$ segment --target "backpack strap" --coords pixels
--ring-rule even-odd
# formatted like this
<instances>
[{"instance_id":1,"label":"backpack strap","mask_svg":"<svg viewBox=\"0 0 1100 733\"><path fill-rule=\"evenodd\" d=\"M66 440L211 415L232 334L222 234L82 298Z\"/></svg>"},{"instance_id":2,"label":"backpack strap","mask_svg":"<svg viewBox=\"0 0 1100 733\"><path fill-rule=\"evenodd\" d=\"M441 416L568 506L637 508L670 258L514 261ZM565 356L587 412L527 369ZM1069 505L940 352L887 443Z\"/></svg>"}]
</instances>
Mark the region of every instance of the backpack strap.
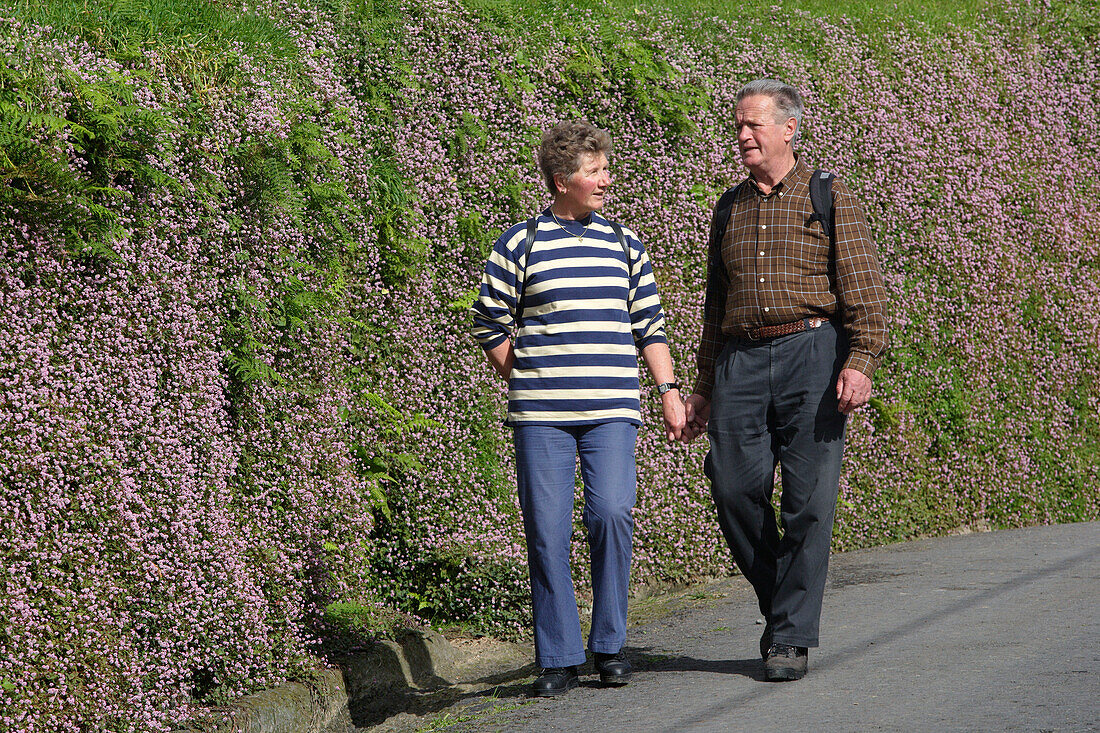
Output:
<instances>
[{"instance_id":1,"label":"backpack strap","mask_svg":"<svg viewBox=\"0 0 1100 733\"><path fill-rule=\"evenodd\" d=\"M832 196L832 183L836 176L831 173L819 169L814 171L810 181L810 195L814 212L809 221L819 221L825 234L833 241L834 235L834 208Z\"/></svg>"},{"instance_id":2,"label":"backpack strap","mask_svg":"<svg viewBox=\"0 0 1100 733\"><path fill-rule=\"evenodd\" d=\"M518 280L519 295L517 301L516 314L515 319L518 324L522 319L525 305L526 273L527 266L532 248L536 237L538 226L538 216L530 218L527 222L524 250L524 256L523 267Z\"/></svg>"},{"instance_id":3,"label":"backpack strap","mask_svg":"<svg viewBox=\"0 0 1100 733\"><path fill-rule=\"evenodd\" d=\"M627 308L629 313L630 307L629 296L630 288L631 264L630 251L622 228L620 224L616 222L608 220L610 225L614 232L623 251L626 260L627 276Z\"/></svg>"},{"instance_id":4,"label":"backpack strap","mask_svg":"<svg viewBox=\"0 0 1100 733\"><path fill-rule=\"evenodd\" d=\"M733 204L746 181L742 181L724 192L716 204L709 233L707 268L707 283L704 307L704 313L708 313L712 307L721 307L723 304L717 302L718 297L717 290L721 281L728 285L728 276L721 258L721 244L732 212Z\"/></svg>"},{"instance_id":5,"label":"backpack strap","mask_svg":"<svg viewBox=\"0 0 1100 733\"><path fill-rule=\"evenodd\" d=\"M629 278L630 266L630 254L623 230L620 224L609 220L609 224L613 230L623 251L626 258L627 269Z\"/></svg>"}]
</instances>

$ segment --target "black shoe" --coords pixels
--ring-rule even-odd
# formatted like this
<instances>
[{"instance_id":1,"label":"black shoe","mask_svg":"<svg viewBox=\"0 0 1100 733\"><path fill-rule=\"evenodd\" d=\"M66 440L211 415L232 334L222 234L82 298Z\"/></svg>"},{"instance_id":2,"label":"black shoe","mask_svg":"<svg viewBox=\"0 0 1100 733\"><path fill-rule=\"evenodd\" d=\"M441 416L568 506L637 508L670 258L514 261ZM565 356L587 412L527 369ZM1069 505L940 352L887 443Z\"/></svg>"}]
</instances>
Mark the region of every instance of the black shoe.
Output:
<instances>
[{"instance_id":1,"label":"black shoe","mask_svg":"<svg viewBox=\"0 0 1100 733\"><path fill-rule=\"evenodd\" d=\"M632 675L632 668L620 650L617 654L594 653L594 668L600 674L600 679L603 684L619 686L627 684L630 680Z\"/></svg>"},{"instance_id":2,"label":"black shoe","mask_svg":"<svg viewBox=\"0 0 1100 733\"><path fill-rule=\"evenodd\" d=\"M806 675L808 663L808 651L806 647L797 647L781 643L773 643L768 650L765 662L765 676L768 681L783 681L800 679Z\"/></svg>"},{"instance_id":3,"label":"black shoe","mask_svg":"<svg viewBox=\"0 0 1100 733\"><path fill-rule=\"evenodd\" d=\"M531 686L531 695L538 697L550 697L562 694L575 687L579 684L577 670L575 666L560 668L544 668Z\"/></svg>"},{"instance_id":4,"label":"black shoe","mask_svg":"<svg viewBox=\"0 0 1100 733\"><path fill-rule=\"evenodd\" d=\"M767 661L768 651L772 644L773 632L772 626L770 622L765 625L765 628L759 642L759 648L761 659Z\"/></svg>"}]
</instances>

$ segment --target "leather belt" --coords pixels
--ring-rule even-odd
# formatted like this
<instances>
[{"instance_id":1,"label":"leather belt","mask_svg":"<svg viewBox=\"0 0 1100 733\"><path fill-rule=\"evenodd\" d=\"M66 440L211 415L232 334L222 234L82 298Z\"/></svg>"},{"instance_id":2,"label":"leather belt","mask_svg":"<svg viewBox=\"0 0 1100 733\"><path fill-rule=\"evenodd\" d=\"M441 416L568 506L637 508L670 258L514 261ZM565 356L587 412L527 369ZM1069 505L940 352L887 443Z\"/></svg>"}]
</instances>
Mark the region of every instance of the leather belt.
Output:
<instances>
[{"instance_id":1,"label":"leather belt","mask_svg":"<svg viewBox=\"0 0 1100 733\"><path fill-rule=\"evenodd\" d=\"M779 337L818 328L830 319L820 317L810 317L787 323L746 329L746 334L749 339L756 341Z\"/></svg>"}]
</instances>

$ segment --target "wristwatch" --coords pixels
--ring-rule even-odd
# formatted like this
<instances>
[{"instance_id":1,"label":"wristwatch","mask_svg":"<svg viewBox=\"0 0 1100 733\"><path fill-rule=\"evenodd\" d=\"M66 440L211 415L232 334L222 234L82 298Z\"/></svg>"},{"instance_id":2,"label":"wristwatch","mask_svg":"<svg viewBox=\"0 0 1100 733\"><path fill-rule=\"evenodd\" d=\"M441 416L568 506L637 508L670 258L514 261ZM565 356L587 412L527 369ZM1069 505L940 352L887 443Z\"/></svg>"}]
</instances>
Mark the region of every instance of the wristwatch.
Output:
<instances>
[{"instance_id":1,"label":"wristwatch","mask_svg":"<svg viewBox=\"0 0 1100 733\"><path fill-rule=\"evenodd\" d=\"M659 396L663 396L667 392L673 390L673 389L680 390L680 385L676 382L666 382L661 384L657 385L657 392Z\"/></svg>"}]
</instances>

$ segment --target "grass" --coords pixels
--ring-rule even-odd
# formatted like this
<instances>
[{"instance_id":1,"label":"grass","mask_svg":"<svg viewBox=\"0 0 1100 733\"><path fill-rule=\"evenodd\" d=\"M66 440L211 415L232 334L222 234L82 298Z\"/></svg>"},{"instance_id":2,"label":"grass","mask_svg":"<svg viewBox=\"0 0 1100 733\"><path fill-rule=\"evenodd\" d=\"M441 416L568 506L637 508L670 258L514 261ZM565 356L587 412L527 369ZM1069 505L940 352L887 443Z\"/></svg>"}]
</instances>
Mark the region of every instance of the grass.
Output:
<instances>
[{"instance_id":1,"label":"grass","mask_svg":"<svg viewBox=\"0 0 1100 733\"><path fill-rule=\"evenodd\" d=\"M241 13L221 2L205 0L159 0L155 2L140 0L55 0L43 3L38 0L1 0L0 7L6 12L36 23L53 27L58 32L77 32L88 41L116 54L126 50L134 51L148 45L200 47L214 48L228 40L244 41L248 45L265 47L277 56L289 58L297 54L292 39L269 19L252 13Z\"/></svg>"},{"instance_id":2,"label":"grass","mask_svg":"<svg viewBox=\"0 0 1100 733\"><path fill-rule=\"evenodd\" d=\"M55 28L57 34L78 35L118 60L140 58L149 47L174 49L174 62L193 65L224 54L229 41L240 42L245 48L263 52L271 65L296 64L300 53L289 35L272 19L238 10L239 4L221 0L47 0L0 0L0 13ZM565 34L580 15L616 27L636 16L657 12L675 17L747 21L761 33L768 34L768 22L780 12L798 11L835 22L845 18L871 37L901 25L924 24L929 35L939 35L951 27L967 28L977 24L984 18L1001 12L1000 5L990 0L744 0L680 0L675 3L646 0L457 0L493 27L523 38L533 51L538 48L546 19ZM382 0L316 0L317 5L336 14L348 29L360 23L385 25L398 17L392 3ZM1081 39L1095 38L1100 29L1100 6L1088 0L1053 0L1042 19L1045 23L1078 26ZM367 33L364 41L390 46L397 38L388 33ZM609 34L614 46L623 39L616 33Z\"/></svg>"},{"instance_id":3,"label":"grass","mask_svg":"<svg viewBox=\"0 0 1100 733\"><path fill-rule=\"evenodd\" d=\"M487 718L522 707L530 701L506 703L497 701L495 694L486 699L485 706L470 712L446 712L434 717L423 725L417 728L416 733L431 733L435 731L442 731L460 725Z\"/></svg>"},{"instance_id":4,"label":"grass","mask_svg":"<svg viewBox=\"0 0 1100 733\"><path fill-rule=\"evenodd\" d=\"M773 8L777 6L786 11L804 11L813 16L835 19L846 17L857 22L882 19L895 23L903 19L916 19L938 29L948 24L967 26L975 23L985 12L996 12L998 5L988 0L898 0L894 2L883 2L879 0L743 0L736 2L729 0L680 0L674 4L652 0L527 0L464 0L467 6L478 12L496 19L509 19L508 24L519 27L532 20L556 18L566 21L579 10L591 12L594 18L621 19L651 11L687 17L695 16L728 20L747 20L772 18L775 14Z\"/></svg>"}]
</instances>

